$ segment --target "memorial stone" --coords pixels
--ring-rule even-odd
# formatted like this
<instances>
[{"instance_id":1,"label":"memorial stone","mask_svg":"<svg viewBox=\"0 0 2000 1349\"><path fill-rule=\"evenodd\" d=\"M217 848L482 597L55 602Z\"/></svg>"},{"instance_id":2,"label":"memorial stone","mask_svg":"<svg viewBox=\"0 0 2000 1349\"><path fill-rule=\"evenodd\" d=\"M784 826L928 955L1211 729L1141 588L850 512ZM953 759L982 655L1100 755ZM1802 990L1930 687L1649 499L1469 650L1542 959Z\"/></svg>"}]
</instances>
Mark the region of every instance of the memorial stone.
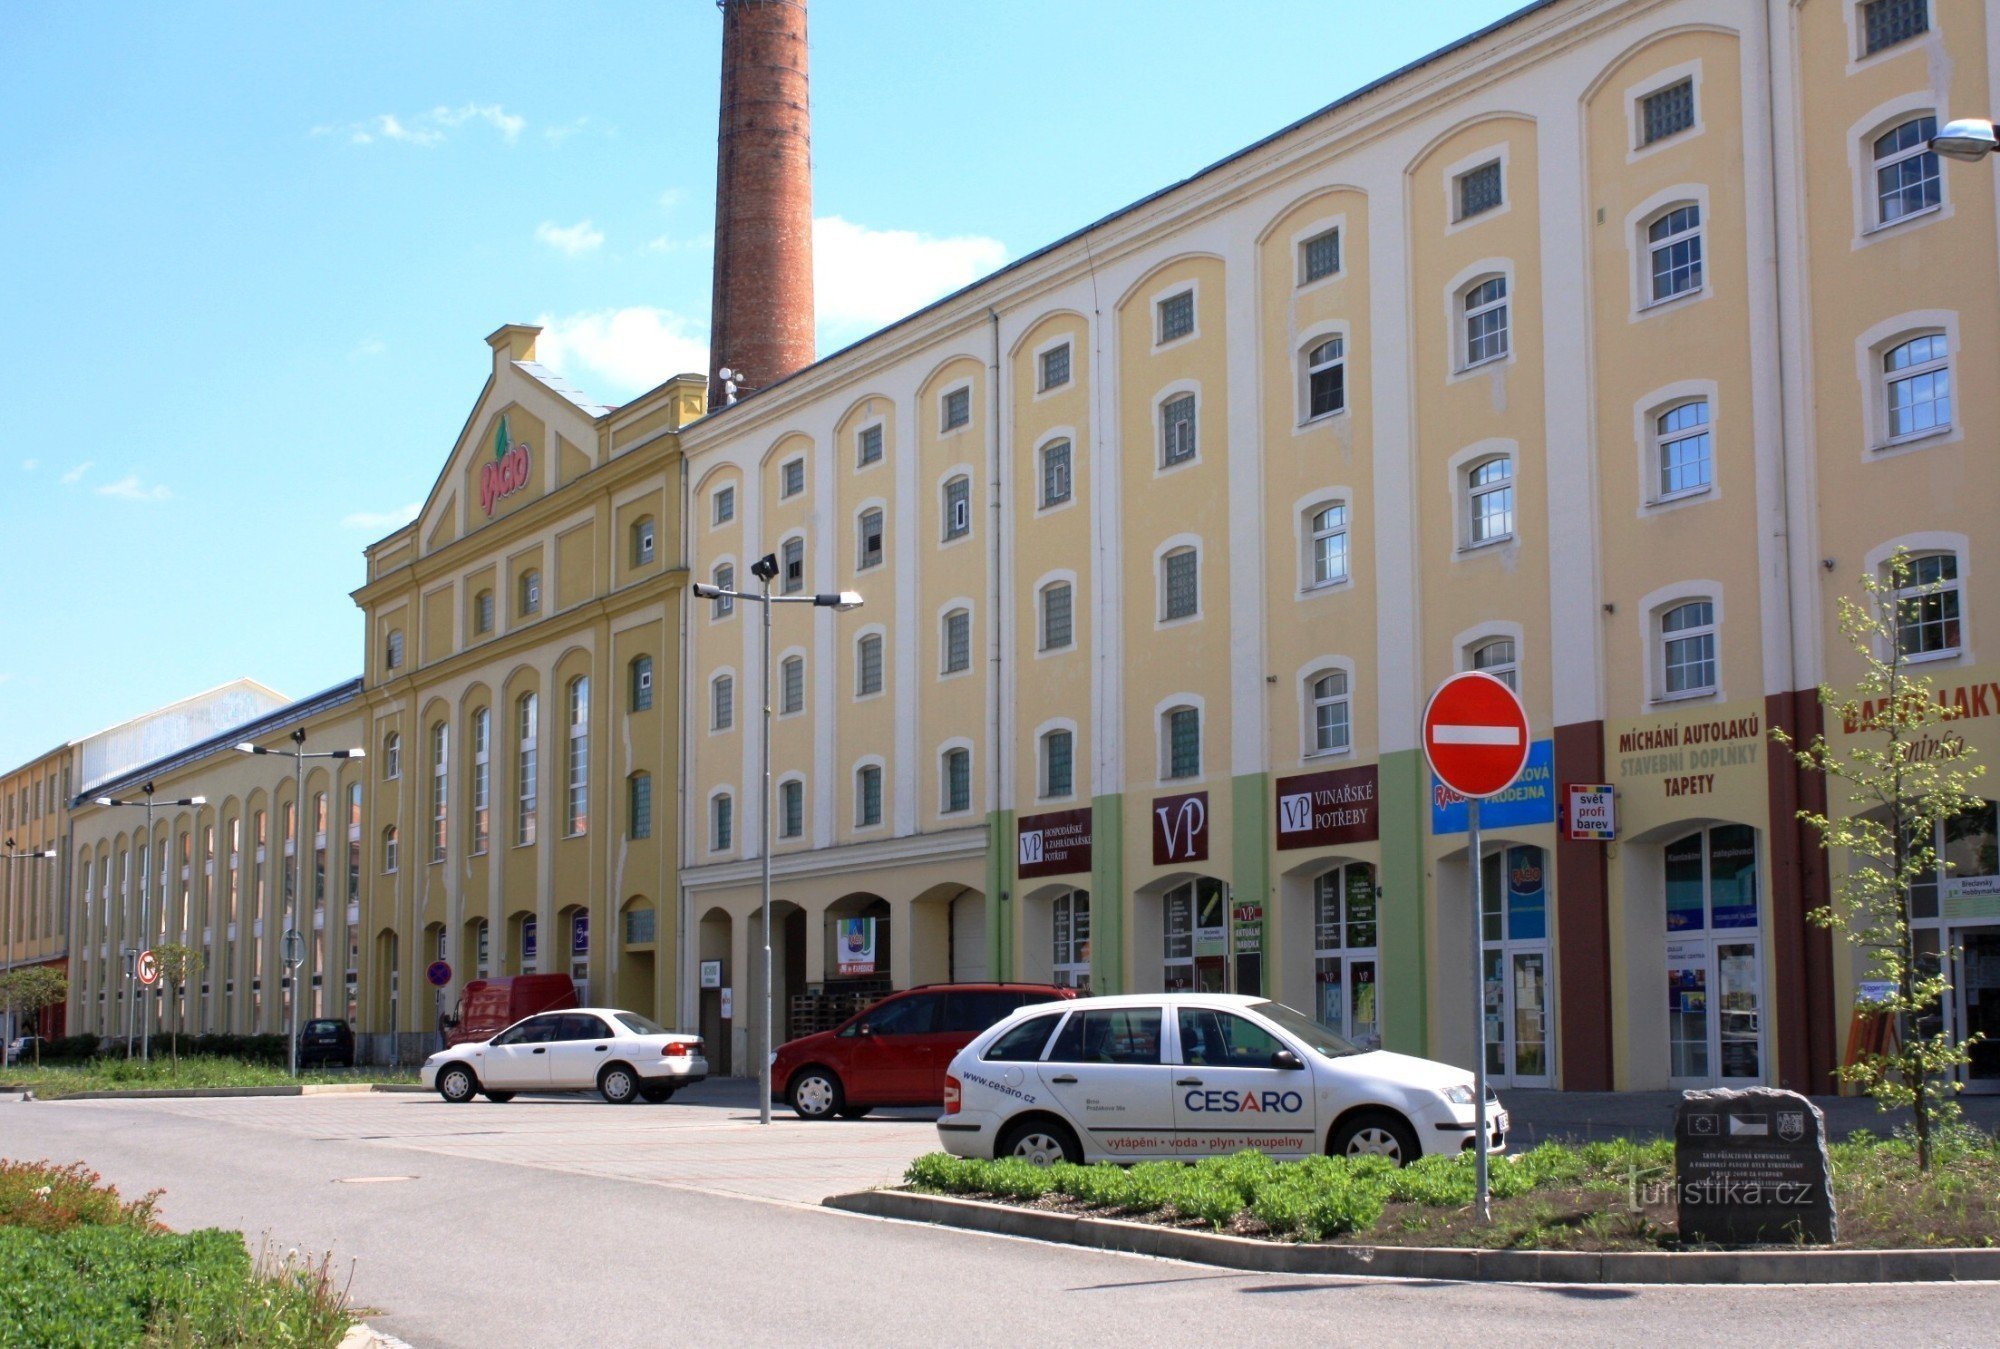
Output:
<instances>
[{"instance_id":1,"label":"memorial stone","mask_svg":"<svg viewBox=\"0 0 2000 1349\"><path fill-rule=\"evenodd\" d=\"M1824 1117L1808 1098L1794 1091L1759 1089L1686 1091L1677 1109L1675 1124L1676 1189L1679 1230L1683 1241L1729 1245L1831 1243L1837 1236Z\"/></svg>"}]
</instances>

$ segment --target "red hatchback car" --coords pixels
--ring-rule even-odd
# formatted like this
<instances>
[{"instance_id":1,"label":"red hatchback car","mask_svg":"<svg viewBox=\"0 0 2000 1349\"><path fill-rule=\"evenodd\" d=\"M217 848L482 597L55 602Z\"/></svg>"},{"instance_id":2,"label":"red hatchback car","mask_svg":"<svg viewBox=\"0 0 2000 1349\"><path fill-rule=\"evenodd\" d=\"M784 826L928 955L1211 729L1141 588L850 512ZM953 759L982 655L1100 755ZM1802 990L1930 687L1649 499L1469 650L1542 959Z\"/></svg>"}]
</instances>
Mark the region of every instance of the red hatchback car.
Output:
<instances>
[{"instance_id":1,"label":"red hatchback car","mask_svg":"<svg viewBox=\"0 0 2000 1349\"><path fill-rule=\"evenodd\" d=\"M942 1106L945 1071L957 1053L980 1033L1023 1005L1075 997L1076 990L1045 984L967 983L925 986L889 995L833 1030L790 1041L776 1051L772 1069L773 1095L788 1100L802 1119L858 1118L882 1106Z\"/></svg>"}]
</instances>

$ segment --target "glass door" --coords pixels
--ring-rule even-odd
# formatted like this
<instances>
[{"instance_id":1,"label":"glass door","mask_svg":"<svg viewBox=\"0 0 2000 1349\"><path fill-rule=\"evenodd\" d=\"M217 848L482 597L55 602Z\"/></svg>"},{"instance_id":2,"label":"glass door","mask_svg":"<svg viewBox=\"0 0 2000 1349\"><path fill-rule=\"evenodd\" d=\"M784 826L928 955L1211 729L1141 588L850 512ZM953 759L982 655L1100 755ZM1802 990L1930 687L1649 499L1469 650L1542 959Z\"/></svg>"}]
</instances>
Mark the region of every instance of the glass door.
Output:
<instances>
[{"instance_id":1,"label":"glass door","mask_svg":"<svg viewBox=\"0 0 2000 1349\"><path fill-rule=\"evenodd\" d=\"M1322 874L1314 881L1316 1020L1363 1050L1380 1049L1381 1039L1378 996L1377 904L1374 869L1366 863L1352 863Z\"/></svg>"},{"instance_id":2,"label":"glass door","mask_svg":"<svg viewBox=\"0 0 2000 1349\"><path fill-rule=\"evenodd\" d=\"M1953 935L1960 952L1952 996L1955 1037L1981 1036L1970 1048L1970 1057L1964 1073L1963 1090L1969 1094L2000 1094L2000 927L1958 928Z\"/></svg>"},{"instance_id":3,"label":"glass door","mask_svg":"<svg viewBox=\"0 0 2000 1349\"><path fill-rule=\"evenodd\" d=\"M1487 1075L1497 1085L1550 1086L1552 1070L1548 969L1547 902L1543 849L1517 846L1484 858L1482 882L1482 1018Z\"/></svg>"},{"instance_id":4,"label":"glass door","mask_svg":"<svg viewBox=\"0 0 2000 1349\"><path fill-rule=\"evenodd\" d=\"M1665 949L1669 1075L1676 1087L1756 1084L1766 1080L1762 1017L1762 966L1755 830L1743 825L1724 825L1693 833L1666 845L1663 855L1667 939Z\"/></svg>"}]
</instances>

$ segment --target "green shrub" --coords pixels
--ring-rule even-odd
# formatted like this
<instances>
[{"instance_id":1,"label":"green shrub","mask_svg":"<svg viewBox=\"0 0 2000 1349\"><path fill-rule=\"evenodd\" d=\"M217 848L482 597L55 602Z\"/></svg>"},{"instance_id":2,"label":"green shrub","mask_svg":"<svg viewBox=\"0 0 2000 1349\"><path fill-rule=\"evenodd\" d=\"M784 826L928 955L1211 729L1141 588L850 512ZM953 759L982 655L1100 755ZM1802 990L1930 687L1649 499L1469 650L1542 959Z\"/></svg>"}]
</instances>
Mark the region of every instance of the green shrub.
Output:
<instances>
[{"instance_id":1,"label":"green shrub","mask_svg":"<svg viewBox=\"0 0 2000 1349\"><path fill-rule=\"evenodd\" d=\"M59 1232L82 1226L126 1226L152 1230L158 1191L128 1204L121 1200L115 1187L100 1185L100 1176L79 1162L60 1167L46 1161L30 1163L0 1160L0 1228L22 1228L42 1232Z\"/></svg>"},{"instance_id":2,"label":"green shrub","mask_svg":"<svg viewBox=\"0 0 2000 1349\"><path fill-rule=\"evenodd\" d=\"M965 1193L985 1189L978 1179L983 1164L975 1159L959 1158L940 1151L921 1156L911 1163L905 1174L906 1183L917 1189L945 1193Z\"/></svg>"},{"instance_id":3,"label":"green shrub","mask_svg":"<svg viewBox=\"0 0 2000 1349\"><path fill-rule=\"evenodd\" d=\"M214 1229L187 1234L149 1232L125 1226L83 1226L52 1234L16 1228L0 1229L0 1343L45 1346L120 1346L143 1342L152 1328L169 1319L203 1324L222 1299L238 1300L252 1273L241 1235Z\"/></svg>"},{"instance_id":4,"label":"green shrub","mask_svg":"<svg viewBox=\"0 0 2000 1349\"><path fill-rule=\"evenodd\" d=\"M1099 1163L1087 1166L1063 1164L1052 1168L1052 1180L1056 1191L1091 1206L1116 1210L1142 1206L1138 1189L1126 1168L1110 1163Z\"/></svg>"}]
</instances>

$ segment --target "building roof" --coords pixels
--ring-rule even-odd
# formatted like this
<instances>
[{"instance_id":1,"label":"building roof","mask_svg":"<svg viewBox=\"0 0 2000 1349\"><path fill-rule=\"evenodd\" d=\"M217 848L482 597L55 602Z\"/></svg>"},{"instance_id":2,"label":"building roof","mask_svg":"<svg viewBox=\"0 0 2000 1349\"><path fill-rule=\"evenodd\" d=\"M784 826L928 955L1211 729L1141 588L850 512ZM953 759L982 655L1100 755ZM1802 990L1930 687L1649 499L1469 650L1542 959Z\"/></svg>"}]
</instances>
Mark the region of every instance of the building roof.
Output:
<instances>
[{"instance_id":1,"label":"building roof","mask_svg":"<svg viewBox=\"0 0 2000 1349\"><path fill-rule=\"evenodd\" d=\"M553 392L595 419L615 410L616 405L603 404L593 400L550 368L536 361L514 361L515 367L543 384Z\"/></svg>"},{"instance_id":2,"label":"building roof","mask_svg":"<svg viewBox=\"0 0 2000 1349\"><path fill-rule=\"evenodd\" d=\"M73 809L100 795L110 795L142 784L148 780L186 766L245 741L258 740L276 731L286 730L305 720L360 698L363 686L360 676L287 705L166 756L137 766L103 782L90 784L69 803Z\"/></svg>"}]
</instances>

